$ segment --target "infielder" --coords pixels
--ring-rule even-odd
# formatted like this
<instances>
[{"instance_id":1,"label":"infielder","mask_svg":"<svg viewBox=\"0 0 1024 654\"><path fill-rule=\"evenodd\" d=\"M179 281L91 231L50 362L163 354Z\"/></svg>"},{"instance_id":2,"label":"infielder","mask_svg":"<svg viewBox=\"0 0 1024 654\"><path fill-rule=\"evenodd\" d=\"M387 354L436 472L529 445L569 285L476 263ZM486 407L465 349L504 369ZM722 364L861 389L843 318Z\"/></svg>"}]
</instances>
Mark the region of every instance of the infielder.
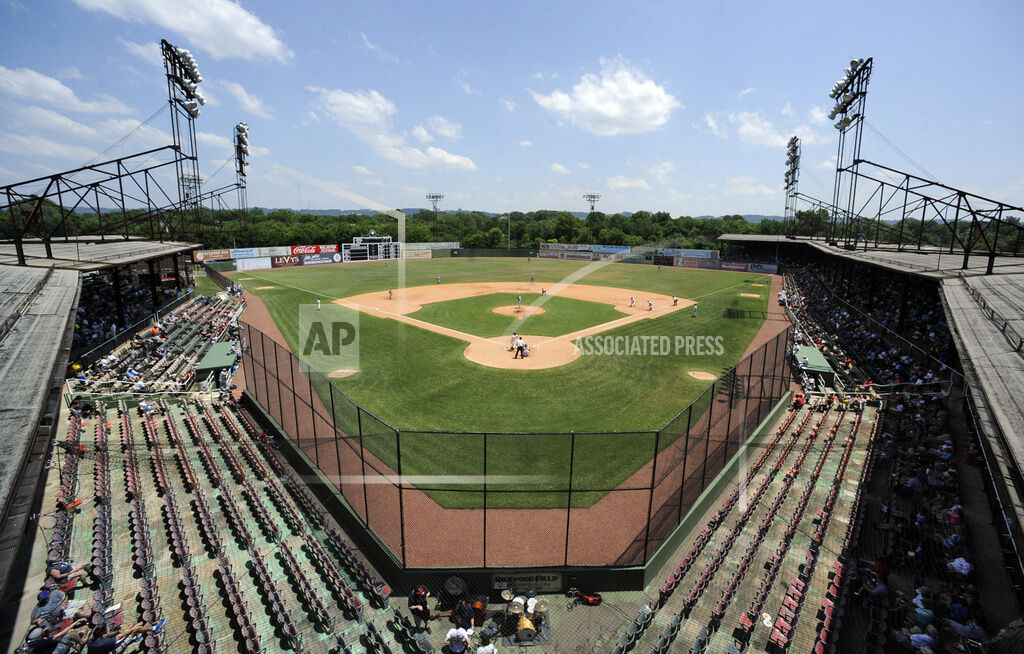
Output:
<instances>
[{"instance_id":1,"label":"infielder","mask_svg":"<svg viewBox=\"0 0 1024 654\"><path fill-rule=\"evenodd\" d=\"M677 306L678 304L678 298L675 296L673 296L673 306Z\"/></svg>"},{"instance_id":2,"label":"infielder","mask_svg":"<svg viewBox=\"0 0 1024 654\"><path fill-rule=\"evenodd\" d=\"M440 282L440 275L438 274L436 274L436 284L439 284Z\"/></svg>"},{"instance_id":3,"label":"infielder","mask_svg":"<svg viewBox=\"0 0 1024 654\"><path fill-rule=\"evenodd\" d=\"M653 302L649 299L647 300L648 306L648 310L651 311L653 310Z\"/></svg>"},{"instance_id":4,"label":"infielder","mask_svg":"<svg viewBox=\"0 0 1024 654\"><path fill-rule=\"evenodd\" d=\"M692 318L696 318L698 313L698 304L695 302L693 306Z\"/></svg>"},{"instance_id":5,"label":"infielder","mask_svg":"<svg viewBox=\"0 0 1024 654\"><path fill-rule=\"evenodd\" d=\"M634 308L636 307L636 303L635 298L631 296L630 299L630 308Z\"/></svg>"},{"instance_id":6,"label":"infielder","mask_svg":"<svg viewBox=\"0 0 1024 654\"><path fill-rule=\"evenodd\" d=\"M393 292L392 288L389 287L388 292L389 296L389 300L391 300L393 296Z\"/></svg>"}]
</instances>

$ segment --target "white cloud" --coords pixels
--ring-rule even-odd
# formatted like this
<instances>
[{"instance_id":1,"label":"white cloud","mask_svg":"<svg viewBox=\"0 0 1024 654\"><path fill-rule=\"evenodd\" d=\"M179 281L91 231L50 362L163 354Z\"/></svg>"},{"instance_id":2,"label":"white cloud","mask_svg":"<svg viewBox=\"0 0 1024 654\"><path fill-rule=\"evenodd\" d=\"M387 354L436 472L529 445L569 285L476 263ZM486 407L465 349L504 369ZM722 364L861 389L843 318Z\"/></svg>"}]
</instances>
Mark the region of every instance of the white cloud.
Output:
<instances>
[{"instance_id":1,"label":"white cloud","mask_svg":"<svg viewBox=\"0 0 1024 654\"><path fill-rule=\"evenodd\" d=\"M138 43L119 38L117 39L125 49L130 53L139 59L149 64L156 66L162 66L163 59L160 45L155 41L143 43Z\"/></svg>"},{"instance_id":2,"label":"white cloud","mask_svg":"<svg viewBox=\"0 0 1024 654\"><path fill-rule=\"evenodd\" d=\"M553 163L550 167L551 172L559 174L568 174L570 171L566 167L562 165L557 163Z\"/></svg>"},{"instance_id":3,"label":"white cloud","mask_svg":"<svg viewBox=\"0 0 1024 654\"><path fill-rule=\"evenodd\" d=\"M787 132L783 132L758 112L741 112L729 114L729 119L735 126L735 131L740 140L746 144L774 147L785 147L791 134L796 134L804 145L816 145L828 142L828 137L817 133L807 126L798 126Z\"/></svg>"},{"instance_id":4,"label":"white cloud","mask_svg":"<svg viewBox=\"0 0 1024 654\"><path fill-rule=\"evenodd\" d=\"M427 123L434 132L443 137L454 140L462 139L461 125L439 115L435 115L428 119Z\"/></svg>"},{"instance_id":5,"label":"white cloud","mask_svg":"<svg viewBox=\"0 0 1024 654\"><path fill-rule=\"evenodd\" d=\"M83 79L83 75L77 67L71 66L60 69L59 76L64 79L80 80Z\"/></svg>"},{"instance_id":6,"label":"white cloud","mask_svg":"<svg viewBox=\"0 0 1024 654\"><path fill-rule=\"evenodd\" d=\"M532 147L533 145L532 141L526 140L521 140L518 144L522 147Z\"/></svg>"},{"instance_id":7,"label":"white cloud","mask_svg":"<svg viewBox=\"0 0 1024 654\"><path fill-rule=\"evenodd\" d=\"M420 125L416 125L411 131L411 135L422 143L426 143L432 141L434 138L424 126Z\"/></svg>"},{"instance_id":8,"label":"white cloud","mask_svg":"<svg viewBox=\"0 0 1024 654\"><path fill-rule=\"evenodd\" d=\"M825 169L834 170L836 167L836 157L834 156L821 162L814 167L817 169Z\"/></svg>"},{"instance_id":9,"label":"white cloud","mask_svg":"<svg viewBox=\"0 0 1024 654\"><path fill-rule=\"evenodd\" d=\"M65 160L76 162L84 162L96 157L96 152L89 148L53 141L37 135L24 135L5 132L0 132L0 151L21 155L40 158Z\"/></svg>"},{"instance_id":10,"label":"white cloud","mask_svg":"<svg viewBox=\"0 0 1024 654\"><path fill-rule=\"evenodd\" d=\"M68 110L85 113L131 113L130 109L114 97L104 95L100 96L101 100L87 102L79 99L71 89L56 79L26 68L10 69L0 65L0 93L22 99L49 104Z\"/></svg>"},{"instance_id":11,"label":"white cloud","mask_svg":"<svg viewBox=\"0 0 1024 654\"><path fill-rule=\"evenodd\" d=\"M670 161L664 161L651 166L648 171L654 180L659 183L664 184L668 182L671 176L676 170L676 165Z\"/></svg>"},{"instance_id":12,"label":"white cloud","mask_svg":"<svg viewBox=\"0 0 1024 654\"><path fill-rule=\"evenodd\" d=\"M781 114L786 116L793 117L794 115L793 109L791 103L792 102L787 102L785 106L780 111Z\"/></svg>"},{"instance_id":13,"label":"white cloud","mask_svg":"<svg viewBox=\"0 0 1024 654\"><path fill-rule=\"evenodd\" d=\"M649 185L644 179L638 178L631 178L620 175L615 175L617 176L607 178L605 182L608 187L612 189L626 189L630 188L649 189Z\"/></svg>"},{"instance_id":14,"label":"white cloud","mask_svg":"<svg viewBox=\"0 0 1024 654\"><path fill-rule=\"evenodd\" d=\"M825 110L815 105L811 107L808 113L808 117L812 124L820 126L827 125L829 123Z\"/></svg>"},{"instance_id":15,"label":"white cloud","mask_svg":"<svg viewBox=\"0 0 1024 654\"><path fill-rule=\"evenodd\" d=\"M315 94L319 97L318 108L366 144L379 156L409 168L427 168L438 167L465 170L476 170L476 165L470 158L448 152L440 148L430 147L424 151L406 144L404 138L393 130L391 119L397 112L397 106L375 90L350 92L338 89L330 90L318 87L306 87L307 91Z\"/></svg>"},{"instance_id":16,"label":"white cloud","mask_svg":"<svg viewBox=\"0 0 1024 654\"><path fill-rule=\"evenodd\" d=\"M365 176L372 176L375 174L371 170L361 165L352 166L352 170L358 174Z\"/></svg>"},{"instance_id":17,"label":"white cloud","mask_svg":"<svg viewBox=\"0 0 1024 654\"><path fill-rule=\"evenodd\" d=\"M710 132L712 134L721 138L728 138L728 133L724 126L721 126L711 113L706 113L704 116L704 123Z\"/></svg>"},{"instance_id":18,"label":"white cloud","mask_svg":"<svg viewBox=\"0 0 1024 654\"><path fill-rule=\"evenodd\" d=\"M217 134L197 131L196 135L197 143L202 146L215 149L225 153L233 151L233 144L231 140L224 136Z\"/></svg>"},{"instance_id":19,"label":"white cloud","mask_svg":"<svg viewBox=\"0 0 1024 654\"><path fill-rule=\"evenodd\" d=\"M90 140L96 140L99 135L98 131L93 127L85 125L53 110L35 106L23 106L15 108L11 113L12 119L12 125L18 127L20 131L52 134L67 138L78 138Z\"/></svg>"},{"instance_id":20,"label":"white cloud","mask_svg":"<svg viewBox=\"0 0 1024 654\"><path fill-rule=\"evenodd\" d=\"M577 166L582 169L586 170L590 170L590 165L586 163L582 162L577 162Z\"/></svg>"},{"instance_id":21,"label":"white cloud","mask_svg":"<svg viewBox=\"0 0 1024 654\"><path fill-rule=\"evenodd\" d=\"M456 74L455 81L466 94L470 94L474 93L474 90L468 82L468 78L470 74L470 71L466 69L462 69Z\"/></svg>"},{"instance_id":22,"label":"white cloud","mask_svg":"<svg viewBox=\"0 0 1024 654\"><path fill-rule=\"evenodd\" d=\"M741 98L757 90L753 87L749 87L740 92L737 97Z\"/></svg>"},{"instance_id":23,"label":"white cloud","mask_svg":"<svg viewBox=\"0 0 1024 654\"><path fill-rule=\"evenodd\" d=\"M164 0L72 0L79 6L88 10L104 12L129 22L152 24L183 37L190 45L208 53L216 59L235 57L246 59L266 58L284 62L292 61L293 54L279 38L271 27L233 0L177 0L171 3Z\"/></svg>"},{"instance_id":24,"label":"white cloud","mask_svg":"<svg viewBox=\"0 0 1024 654\"><path fill-rule=\"evenodd\" d=\"M780 194L781 190L777 188L771 188L753 178L744 176L737 176L727 180L725 192L728 195L753 196L759 196L768 197Z\"/></svg>"},{"instance_id":25,"label":"white cloud","mask_svg":"<svg viewBox=\"0 0 1024 654\"><path fill-rule=\"evenodd\" d=\"M389 63L399 63L399 57L396 55L385 50L378 44L371 42L365 34L361 30L359 33L364 47L369 51L373 53L382 61Z\"/></svg>"},{"instance_id":26,"label":"white cloud","mask_svg":"<svg viewBox=\"0 0 1024 654\"><path fill-rule=\"evenodd\" d=\"M603 136L646 133L658 129L668 121L673 110L684 107L676 98L622 58L601 59L602 70L600 75L589 73L584 75L568 94L560 90L544 95L530 90L532 97L539 105L591 133Z\"/></svg>"},{"instance_id":27,"label":"white cloud","mask_svg":"<svg viewBox=\"0 0 1024 654\"><path fill-rule=\"evenodd\" d=\"M215 85L227 90L236 100L241 108L248 113L267 119L273 119L272 115L261 99L249 93L241 84L229 81L220 81Z\"/></svg>"},{"instance_id":28,"label":"white cloud","mask_svg":"<svg viewBox=\"0 0 1024 654\"><path fill-rule=\"evenodd\" d=\"M501 98L499 98L499 102L503 105L506 110L510 112L514 112L518 106L516 102L512 100Z\"/></svg>"}]
</instances>

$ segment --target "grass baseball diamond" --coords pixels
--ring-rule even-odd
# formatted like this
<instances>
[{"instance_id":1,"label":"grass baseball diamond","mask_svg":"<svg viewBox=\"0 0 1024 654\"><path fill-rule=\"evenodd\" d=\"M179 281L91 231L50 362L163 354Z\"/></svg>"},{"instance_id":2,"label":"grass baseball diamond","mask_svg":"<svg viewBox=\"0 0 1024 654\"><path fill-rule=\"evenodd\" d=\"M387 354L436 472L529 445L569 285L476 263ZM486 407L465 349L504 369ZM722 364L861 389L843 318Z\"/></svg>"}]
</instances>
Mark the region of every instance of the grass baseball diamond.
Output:
<instances>
[{"instance_id":1,"label":"grass baseball diamond","mask_svg":"<svg viewBox=\"0 0 1024 654\"><path fill-rule=\"evenodd\" d=\"M484 432L487 436L487 477L513 477L510 483L489 484L488 506L565 507L571 449L575 449L572 478L573 505L590 506L652 459L655 432L708 387L706 372L718 377L739 362L764 320L770 281L764 275L620 264L601 265L567 286L559 283L587 265L566 260L483 259L414 260L405 264L403 285L398 266L367 264L236 272L264 303L291 350L299 354L298 308L319 298L359 309L359 373L331 381L355 403L401 431L402 475L421 479L444 478L446 485L463 474L471 483L456 483L460 492L426 490L436 502L451 508L479 507L482 466ZM365 438L364 446L393 470L398 456L394 437ZM524 336L533 353L525 361L513 358L509 338L513 330ZM331 402L327 379L311 374L312 389L326 406ZM628 346L597 354L590 339L608 340ZM342 412L338 426L350 435L358 432L359 427ZM657 445L661 451L673 444L666 430ZM528 364L551 364L547 357L565 359L542 369L529 369ZM696 318L687 309L699 300L701 310ZM521 295L522 314L514 312ZM630 308L630 296L641 299ZM575 431L575 448L568 447Z\"/></svg>"}]
</instances>

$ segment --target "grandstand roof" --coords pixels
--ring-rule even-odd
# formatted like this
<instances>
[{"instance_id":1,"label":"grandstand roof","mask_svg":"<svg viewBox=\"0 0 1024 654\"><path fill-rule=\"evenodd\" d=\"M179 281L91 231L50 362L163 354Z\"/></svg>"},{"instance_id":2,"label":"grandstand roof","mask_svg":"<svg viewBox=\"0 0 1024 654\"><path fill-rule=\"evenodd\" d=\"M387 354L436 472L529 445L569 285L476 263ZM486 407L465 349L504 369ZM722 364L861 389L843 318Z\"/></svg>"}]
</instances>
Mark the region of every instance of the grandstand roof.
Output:
<instances>
[{"instance_id":1,"label":"grandstand roof","mask_svg":"<svg viewBox=\"0 0 1024 654\"><path fill-rule=\"evenodd\" d=\"M62 348L79 292L79 273L66 270L55 270L47 277L47 270L0 265L0 321L14 319L9 332L0 343L0 378L4 379L3 408L0 413L0 487L0 510L7 505L18 467L22 465L27 448L37 429L55 369L62 373L67 363L67 351Z\"/></svg>"},{"instance_id":2,"label":"grandstand roof","mask_svg":"<svg viewBox=\"0 0 1024 654\"><path fill-rule=\"evenodd\" d=\"M992 465L1002 471L1007 484L1019 479L1020 471L1024 469L1024 441L1019 436L1024 433L1024 396L1020 391L1024 386L1024 355L1021 351L1021 336L1024 332L1024 274L945 279L942 284L943 299L952 334L961 355L965 376L972 387L981 425L989 437L996 460ZM1024 488L1017 488L1015 512L1019 521L1024 522ZM1014 475L1005 474L1008 469L1016 471Z\"/></svg>"},{"instance_id":3,"label":"grandstand roof","mask_svg":"<svg viewBox=\"0 0 1024 654\"><path fill-rule=\"evenodd\" d=\"M25 241L23 245L28 267L54 267L79 270L84 272L106 269L114 266L135 263L153 258L170 256L182 252L188 252L201 246L200 244L174 241L156 241L144 239L124 239L115 237L82 236L50 241L53 258L47 258L43 242L38 240ZM9 242L0 243L0 264L18 264L15 243Z\"/></svg>"},{"instance_id":4,"label":"grandstand roof","mask_svg":"<svg viewBox=\"0 0 1024 654\"><path fill-rule=\"evenodd\" d=\"M822 239L803 237L791 238L779 235L733 234L723 234L717 240L730 243L752 243L769 244L804 243L828 254L863 263L868 263L892 270L924 276L941 278L957 275L961 270L963 262L963 251L956 251L951 254L946 250L941 251L937 248L910 249L906 247L900 251L895 245L884 245L851 251L839 246L832 246ZM1024 258L1001 256L996 258L994 272L1000 274L1024 273ZM980 274L985 272L988 264L988 257L981 253L973 253L969 260L969 267L966 272L970 274Z\"/></svg>"}]
</instances>

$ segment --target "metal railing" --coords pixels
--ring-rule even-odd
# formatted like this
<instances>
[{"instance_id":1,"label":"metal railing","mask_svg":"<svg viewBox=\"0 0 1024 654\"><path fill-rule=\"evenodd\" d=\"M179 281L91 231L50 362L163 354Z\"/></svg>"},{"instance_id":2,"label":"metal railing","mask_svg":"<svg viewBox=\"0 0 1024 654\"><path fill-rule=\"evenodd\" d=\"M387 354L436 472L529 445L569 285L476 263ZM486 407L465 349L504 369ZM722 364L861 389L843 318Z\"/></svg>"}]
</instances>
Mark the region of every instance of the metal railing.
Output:
<instances>
[{"instance_id":1,"label":"metal railing","mask_svg":"<svg viewBox=\"0 0 1024 654\"><path fill-rule=\"evenodd\" d=\"M574 431L557 433L428 431L396 428L356 403L327 378L297 358L290 350L241 320L240 331L246 343L242 365L247 389L288 438L320 472L313 485L326 478L366 528L393 556L395 564L404 568L486 568L516 566L634 566L648 561L756 428L790 389L791 373L788 360L790 329L764 344L715 381L661 428L621 432Z\"/></svg>"}]
</instances>

